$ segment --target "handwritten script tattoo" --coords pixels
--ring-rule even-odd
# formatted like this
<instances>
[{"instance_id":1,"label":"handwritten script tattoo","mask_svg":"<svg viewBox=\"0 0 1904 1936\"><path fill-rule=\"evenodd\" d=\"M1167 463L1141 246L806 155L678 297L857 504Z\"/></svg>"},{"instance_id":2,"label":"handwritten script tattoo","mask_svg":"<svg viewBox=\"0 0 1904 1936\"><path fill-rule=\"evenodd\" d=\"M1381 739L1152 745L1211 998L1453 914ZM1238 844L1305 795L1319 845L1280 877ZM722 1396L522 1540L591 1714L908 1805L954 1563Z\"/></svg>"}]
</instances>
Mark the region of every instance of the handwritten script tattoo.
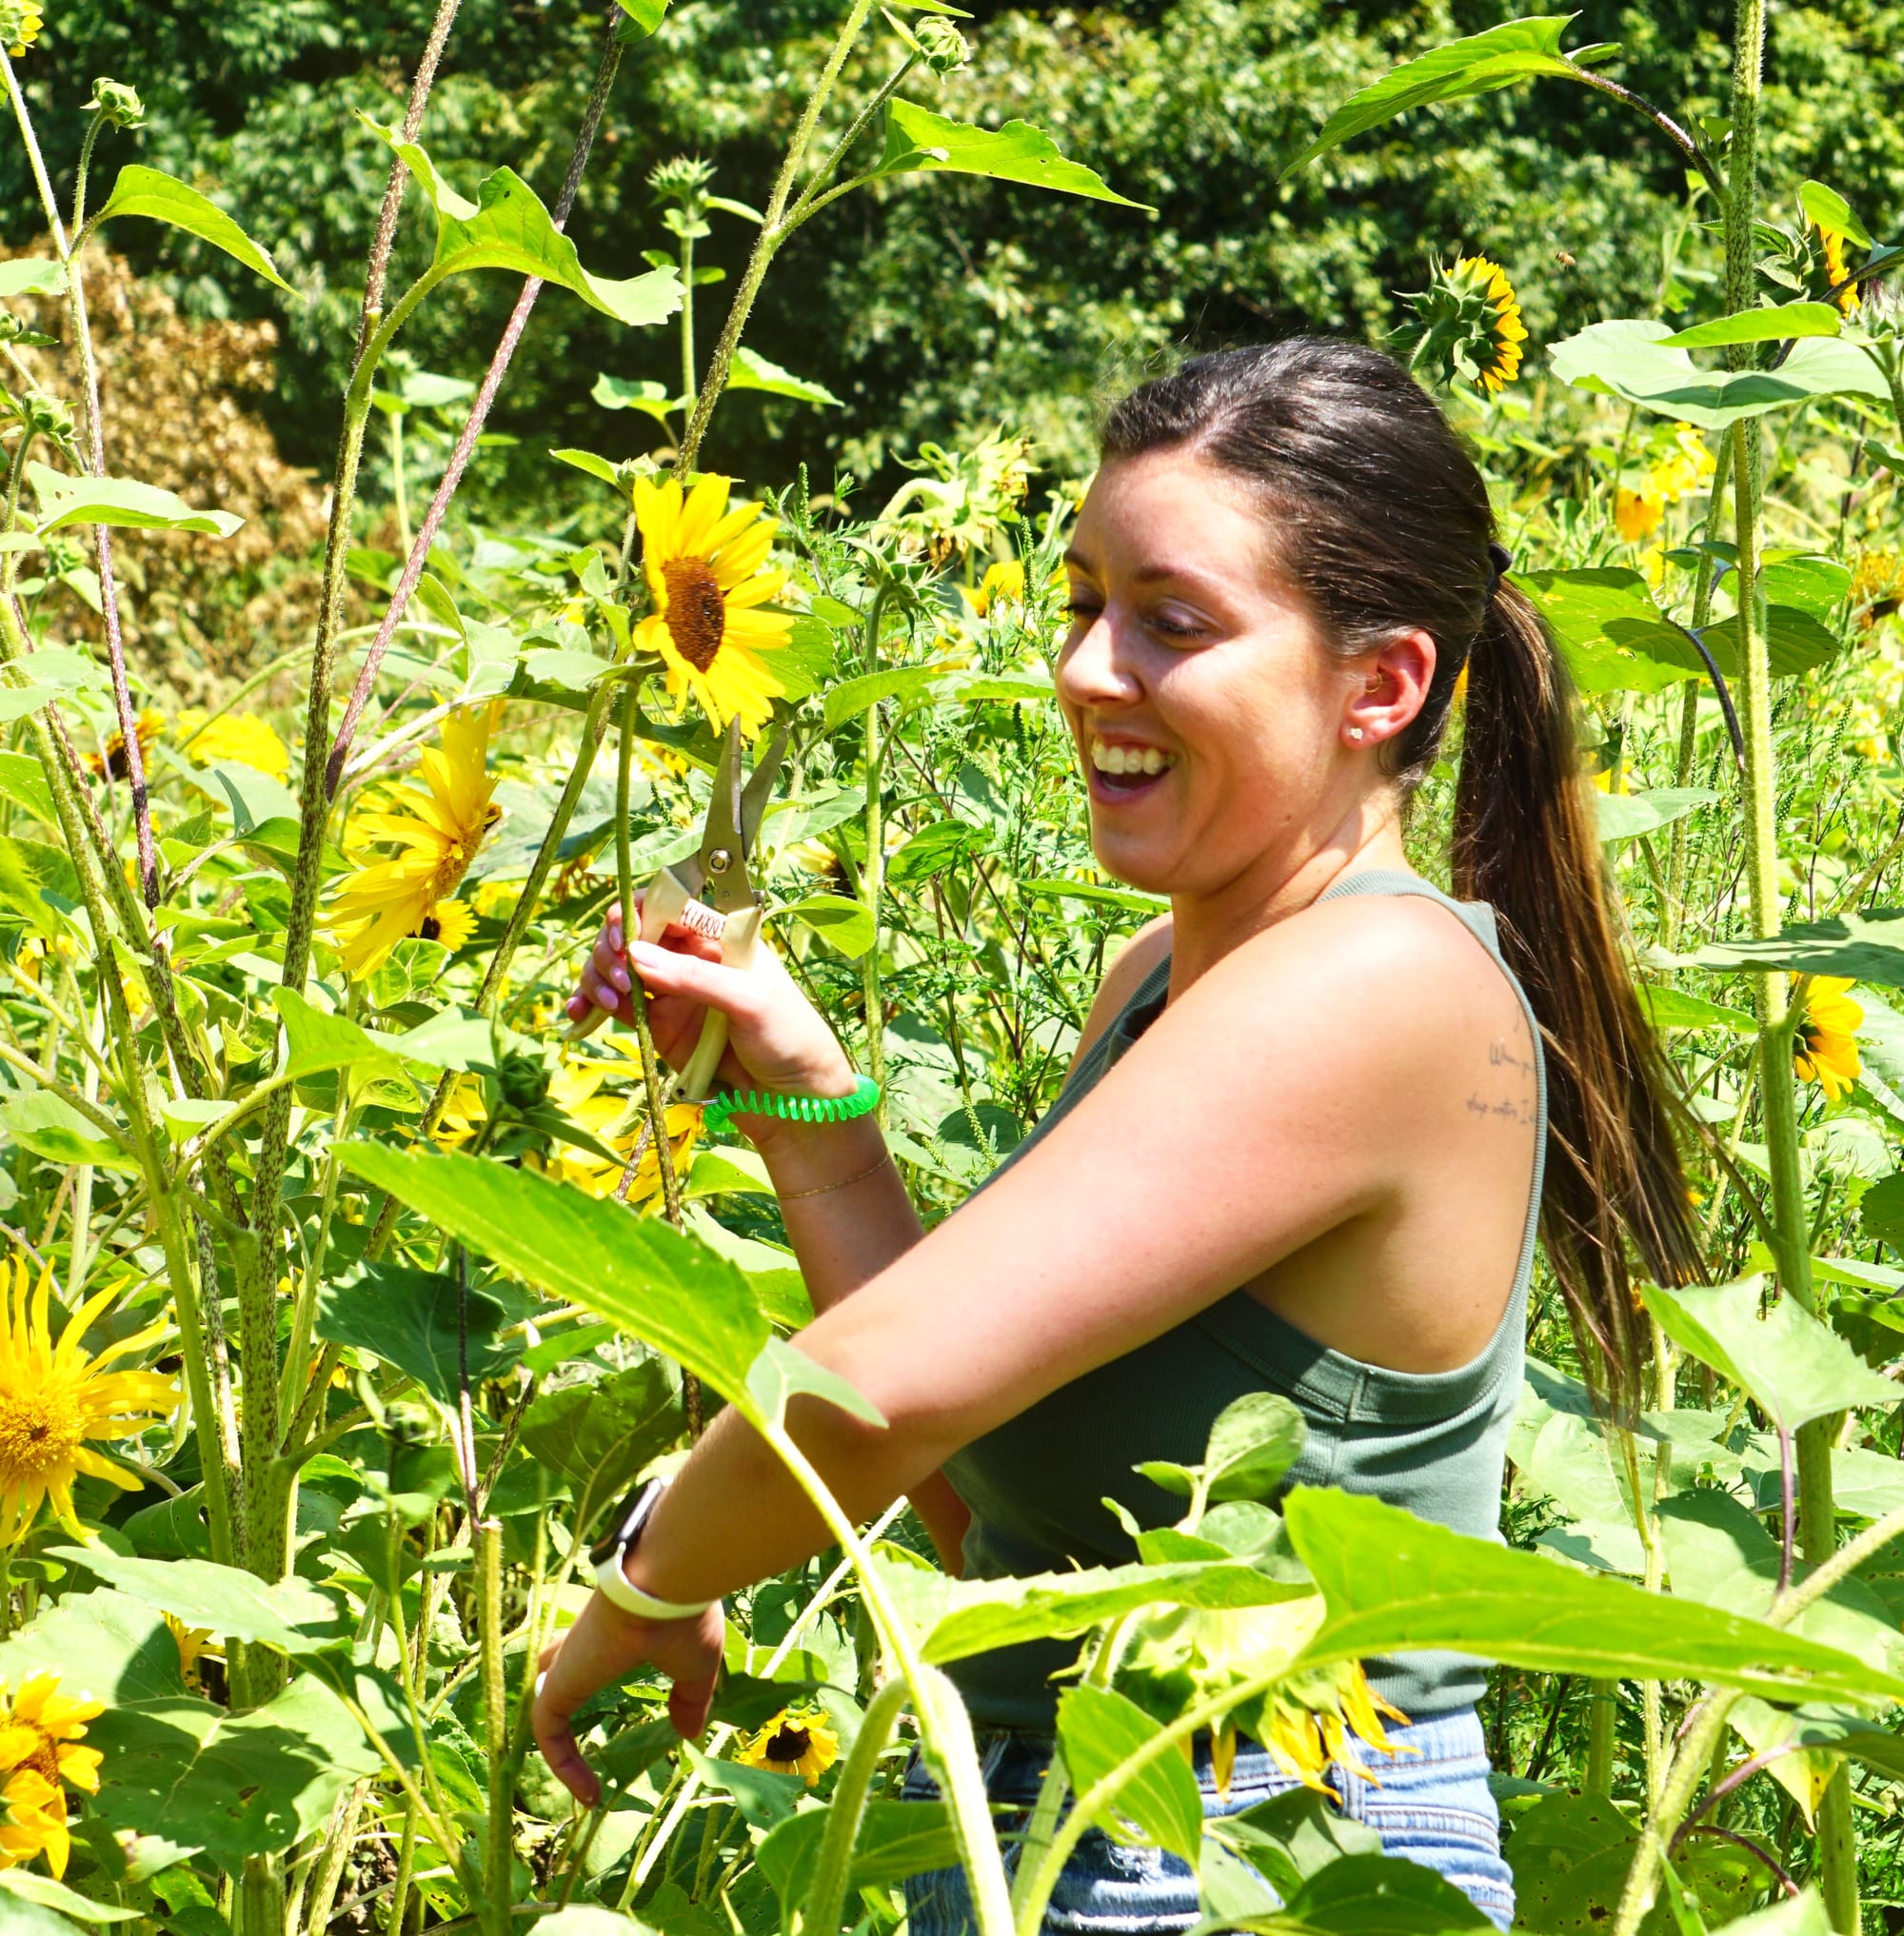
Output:
<instances>
[{"instance_id":1,"label":"handwritten script tattoo","mask_svg":"<svg viewBox=\"0 0 1904 1936\"><path fill-rule=\"evenodd\" d=\"M1531 1126L1537 1119L1536 1063L1506 1039L1497 1038L1489 1044L1489 1062L1492 1070L1517 1073L1524 1079L1517 1084L1510 1076L1502 1077L1501 1088L1492 1101L1478 1092L1466 1097L1465 1106L1470 1114Z\"/></svg>"}]
</instances>

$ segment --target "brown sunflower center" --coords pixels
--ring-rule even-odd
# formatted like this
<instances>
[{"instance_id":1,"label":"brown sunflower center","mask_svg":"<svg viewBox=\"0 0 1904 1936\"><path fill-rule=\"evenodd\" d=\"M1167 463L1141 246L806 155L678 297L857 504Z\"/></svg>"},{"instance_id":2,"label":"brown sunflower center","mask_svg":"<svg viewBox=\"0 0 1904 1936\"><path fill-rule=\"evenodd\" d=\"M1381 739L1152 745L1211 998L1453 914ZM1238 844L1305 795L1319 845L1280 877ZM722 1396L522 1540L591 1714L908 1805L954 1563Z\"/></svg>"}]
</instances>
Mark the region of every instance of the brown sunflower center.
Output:
<instances>
[{"instance_id":1,"label":"brown sunflower center","mask_svg":"<svg viewBox=\"0 0 1904 1936\"><path fill-rule=\"evenodd\" d=\"M701 559L680 558L667 562L663 572L667 601L665 621L670 636L683 658L699 672L706 673L720 651L724 630L726 605L713 570Z\"/></svg>"},{"instance_id":2,"label":"brown sunflower center","mask_svg":"<svg viewBox=\"0 0 1904 1936\"><path fill-rule=\"evenodd\" d=\"M807 1729L787 1723L780 1728L765 1746L765 1759L777 1762L798 1762L808 1752L811 1743L810 1733Z\"/></svg>"},{"instance_id":3,"label":"brown sunflower center","mask_svg":"<svg viewBox=\"0 0 1904 1936\"><path fill-rule=\"evenodd\" d=\"M414 932L416 937L433 941L440 938L442 932L442 924L435 915L427 913Z\"/></svg>"},{"instance_id":4,"label":"brown sunflower center","mask_svg":"<svg viewBox=\"0 0 1904 1936\"><path fill-rule=\"evenodd\" d=\"M39 1390L0 1393L0 1485L13 1485L24 1479L37 1479L69 1467L72 1452L82 1445L85 1434L79 1412L63 1391L43 1388Z\"/></svg>"},{"instance_id":5,"label":"brown sunflower center","mask_svg":"<svg viewBox=\"0 0 1904 1936\"><path fill-rule=\"evenodd\" d=\"M1822 1045L1824 1032L1815 1024L1807 1022L1800 1025L1798 1035L1806 1053L1815 1054Z\"/></svg>"},{"instance_id":6,"label":"brown sunflower center","mask_svg":"<svg viewBox=\"0 0 1904 1936\"><path fill-rule=\"evenodd\" d=\"M51 1736L32 1723L24 1723L36 1735L36 1746L15 1765L31 1768L40 1774L58 1790L61 1785L61 1775L57 1756L57 1745Z\"/></svg>"}]
</instances>

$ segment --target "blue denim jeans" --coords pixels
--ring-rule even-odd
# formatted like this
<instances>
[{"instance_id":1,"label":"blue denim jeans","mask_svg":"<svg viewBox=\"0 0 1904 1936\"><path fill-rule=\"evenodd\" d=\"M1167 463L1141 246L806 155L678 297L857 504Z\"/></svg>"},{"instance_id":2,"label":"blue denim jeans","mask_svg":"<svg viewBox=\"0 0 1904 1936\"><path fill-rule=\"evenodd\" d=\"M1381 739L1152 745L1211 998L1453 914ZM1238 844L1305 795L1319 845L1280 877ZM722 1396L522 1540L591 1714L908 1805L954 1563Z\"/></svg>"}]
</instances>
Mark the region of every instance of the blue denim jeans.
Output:
<instances>
[{"instance_id":1,"label":"blue denim jeans","mask_svg":"<svg viewBox=\"0 0 1904 1936\"><path fill-rule=\"evenodd\" d=\"M1346 1814L1378 1832L1386 1853L1431 1867L1466 1894L1503 1931L1511 1926L1514 1908L1513 1876L1500 1853L1498 1813L1487 1784L1488 1765L1481 1724L1472 1709L1388 1730L1398 1751L1386 1755L1357 1742L1357 1757L1377 1780L1333 1765L1325 1777ZM1095 1828L1081 1838L1052 1896L1043 1926L1047 1936L1142 1936L1188 1929L1200 1919L1198 1881L1184 1862L1158 1849L1119 1846ZM989 1796L1004 1812L999 1819L1009 1871L1017 1869L1016 1837L1038 1792L1053 1747L1049 1738L1005 1731L980 1734L979 1745ZM1217 1795L1206 1746L1199 1749L1195 1766L1207 1817L1237 1813L1299 1785L1254 1744L1240 1742L1226 1799ZM956 1868L918 1875L906 1883L910 1936L970 1936L976 1926L963 1872ZM907 1800L933 1800L938 1787L916 1757L902 1788Z\"/></svg>"}]
</instances>

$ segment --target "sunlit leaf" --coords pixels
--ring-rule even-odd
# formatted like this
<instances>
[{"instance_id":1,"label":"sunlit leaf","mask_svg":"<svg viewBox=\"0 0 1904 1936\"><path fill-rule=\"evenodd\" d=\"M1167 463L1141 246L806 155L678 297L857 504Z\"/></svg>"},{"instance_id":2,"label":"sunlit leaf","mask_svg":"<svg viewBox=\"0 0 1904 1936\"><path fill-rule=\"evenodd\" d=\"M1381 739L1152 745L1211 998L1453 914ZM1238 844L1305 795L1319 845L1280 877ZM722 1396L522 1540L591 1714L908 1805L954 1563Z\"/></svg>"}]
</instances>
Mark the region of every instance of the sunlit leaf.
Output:
<instances>
[{"instance_id":1,"label":"sunlit leaf","mask_svg":"<svg viewBox=\"0 0 1904 1936\"><path fill-rule=\"evenodd\" d=\"M1904 986L1904 909L1874 909L1815 921L1790 923L1774 938L1708 943L1691 958L1695 966L1735 970L1775 970L1843 978L1888 986Z\"/></svg>"},{"instance_id":2,"label":"sunlit leaf","mask_svg":"<svg viewBox=\"0 0 1904 1936\"><path fill-rule=\"evenodd\" d=\"M1317 138L1281 171L1286 177L1325 152L1408 109L1427 104L1463 98L1497 89L1537 75L1577 78L1577 62L1612 50L1600 46L1564 54L1558 43L1576 15L1521 18L1498 24L1479 34L1454 41L1403 64L1353 95L1330 115Z\"/></svg>"},{"instance_id":3,"label":"sunlit leaf","mask_svg":"<svg viewBox=\"0 0 1904 1936\"><path fill-rule=\"evenodd\" d=\"M1656 831L1717 800L1717 793L1704 788L1657 789L1638 794L1594 794L1593 799L1598 837L1603 843L1617 842Z\"/></svg>"},{"instance_id":4,"label":"sunlit leaf","mask_svg":"<svg viewBox=\"0 0 1904 1936\"><path fill-rule=\"evenodd\" d=\"M1799 202L1808 219L1821 229L1837 232L1867 251L1874 246L1869 230L1841 193L1823 183L1809 179L1801 184L1798 192Z\"/></svg>"},{"instance_id":5,"label":"sunlit leaf","mask_svg":"<svg viewBox=\"0 0 1904 1936\"><path fill-rule=\"evenodd\" d=\"M293 1655L312 1652L334 1644L350 1630L336 1601L294 1577L268 1585L248 1571L201 1559L146 1559L118 1554L101 1545L52 1547L50 1551L126 1594L175 1618L188 1628L202 1628L226 1638L259 1642Z\"/></svg>"},{"instance_id":6,"label":"sunlit leaf","mask_svg":"<svg viewBox=\"0 0 1904 1936\"><path fill-rule=\"evenodd\" d=\"M787 1402L797 1394L814 1395L870 1425L883 1429L887 1421L875 1406L842 1376L816 1362L795 1345L777 1337L769 1337L747 1378L748 1388L760 1415L777 1423L783 1422Z\"/></svg>"},{"instance_id":7,"label":"sunlit leaf","mask_svg":"<svg viewBox=\"0 0 1904 1936\"><path fill-rule=\"evenodd\" d=\"M782 915L801 922L847 958L856 960L867 953L877 938L877 923L872 910L857 899L834 894L808 897L780 911Z\"/></svg>"},{"instance_id":8,"label":"sunlit leaf","mask_svg":"<svg viewBox=\"0 0 1904 1936\"><path fill-rule=\"evenodd\" d=\"M633 409L643 412L664 425L681 406L665 385L653 380L627 381L605 373L599 375L590 392L591 401L601 407L613 410ZM594 472L612 484L615 480L614 467L598 459L603 468ZM571 462L587 453L557 452ZM594 464L581 466L594 470Z\"/></svg>"},{"instance_id":9,"label":"sunlit leaf","mask_svg":"<svg viewBox=\"0 0 1904 1936\"><path fill-rule=\"evenodd\" d=\"M546 1177L452 1152L435 1155L354 1140L338 1146L338 1157L347 1171L394 1196L508 1272L557 1299L581 1305L675 1360L731 1400L744 1400L746 1374L766 1339L769 1328L741 1273L697 1239Z\"/></svg>"},{"instance_id":10,"label":"sunlit leaf","mask_svg":"<svg viewBox=\"0 0 1904 1936\"><path fill-rule=\"evenodd\" d=\"M1904 1696L1904 1681L1830 1647L1721 1610L1652 1593L1609 1575L1580 1571L1539 1555L1460 1535L1377 1500L1334 1490L1298 1488L1283 1506L1292 1542L1327 1599L1328 1619L1305 1650L1305 1660L1356 1659L1426 1648L1448 1649L1542 1671L1715 1682L1775 1698Z\"/></svg>"},{"instance_id":11,"label":"sunlit leaf","mask_svg":"<svg viewBox=\"0 0 1904 1936\"><path fill-rule=\"evenodd\" d=\"M538 1395L526 1415L522 1432L524 1448L535 1459L572 1481L578 1498L591 1490L598 1503L626 1485L649 1460L671 1445L684 1426L678 1392L660 1359L648 1358L599 1383L570 1385Z\"/></svg>"},{"instance_id":12,"label":"sunlit leaf","mask_svg":"<svg viewBox=\"0 0 1904 1936\"><path fill-rule=\"evenodd\" d=\"M1718 1286L1640 1287L1648 1309L1674 1341L1749 1393L1787 1432L1831 1412L1864 1405L1890 1405L1904 1401L1904 1388L1872 1371L1849 1345L1790 1296L1777 1297L1760 1314L1766 1280L1755 1276Z\"/></svg>"},{"instance_id":13,"label":"sunlit leaf","mask_svg":"<svg viewBox=\"0 0 1904 1936\"><path fill-rule=\"evenodd\" d=\"M66 291L66 273L62 265L55 261L44 258L20 258L0 264L0 300L9 300L29 294L61 295Z\"/></svg>"},{"instance_id":14,"label":"sunlit leaf","mask_svg":"<svg viewBox=\"0 0 1904 1936\"><path fill-rule=\"evenodd\" d=\"M1879 370L1849 342L1818 338L1801 341L1777 370L1731 371L1700 368L1684 349L1667 345L1672 326L1660 321L1623 319L1599 323L1549 347L1550 360L1559 380L1580 388L1619 397L1649 410L1716 431L1730 423L1829 394L1887 395Z\"/></svg>"},{"instance_id":15,"label":"sunlit leaf","mask_svg":"<svg viewBox=\"0 0 1904 1936\"><path fill-rule=\"evenodd\" d=\"M41 509L36 527L43 536L74 525L104 524L118 527L177 530L225 538L241 528L244 520L223 509L195 510L171 491L129 479L65 475L30 460L27 472Z\"/></svg>"},{"instance_id":16,"label":"sunlit leaf","mask_svg":"<svg viewBox=\"0 0 1904 1936\"><path fill-rule=\"evenodd\" d=\"M1745 310L1686 328L1658 340L1668 346L1681 348L1709 347L1736 344L1753 344L1808 337L1835 337L1841 332L1842 317L1834 304L1801 301Z\"/></svg>"},{"instance_id":17,"label":"sunlit leaf","mask_svg":"<svg viewBox=\"0 0 1904 1936\"><path fill-rule=\"evenodd\" d=\"M1182 1753L1172 1749L1156 1756L1120 1784L1110 1804L1094 1815L1096 1825L1120 1841L1140 1841L1166 1850L1194 1866L1200 1853L1203 1824L1202 1803L1196 1778ZM1160 1731L1160 1724L1124 1696L1107 1689L1087 1685L1067 1688L1059 1697L1057 1715L1058 1742L1073 1789L1079 1796L1125 1768L1131 1757Z\"/></svg>"},{"instance_id":18,"label":"sunlit leaf","mask_svg":"<svg viewBox=\"0 0 1904 1936\"><path fill-rule=\"evenodd\" d=\"M0 1894L15 1899L0 1907L0 1926L11 1936L30 1936L43 1926L20 1914L22 1908L56 1911L82 1922L109 1924L138 1918L140 1911L83 1896L51 1877L22 1867L0 1868ZM55 1916L48 1918L48 1927L64 1931L68 1926Z\"/></svg>"},{"instance_id":19,"label":"sunlit leaf","mask_svg":"<svg viewBox=\"0 0 1904 1936\"><path fill-rule=\"evenodd\" d=\"M91 219L98 224L125 215L145 217L185 230L227 253L287 293L292 292L267 251L203 193L172 176L135 163L122 166L109 197Z\"/></svg>"},{"instance_id":20,"label":"sunlit leaf","mask_svg":"<svg viewBox=\"0 0 1904 1936\"><path fill-rule=\"evenodd\" d=\"M486 268L502 269L561 285L596 308L627 326L660 325L677 312L682 301L678 271L668 267L622 282L596 277L583 267L573 243L557 227L534 191L509 168L497 168L479 184L477 201L469 201L448 185L421 146L402 139L398 128L383 126L359 110L359 119L398 153L437 213L439 230L430 273L441 276Z\"/></svg>"},{"instance_id":21,"label":"sunlit leaf","mask_svg":"<svg viewBox=\"0 0 1904 1936\"><path fill-rule=\"evenodd\" d=\"M821 384L798 377L744 345L737 348L726 385L730 391L758 391L822 406L842 407L842 400Z\"/></svg>"},{"instance_id":22,"label":"sunlit leaf","mask_svg":"<svg viewBox=\"0 0 1904 1936\"><path fill-rule=\"evenodd\" d=\"M848 1879L848 1890L890 1887L910 1876L955 1866L960 1858L948 1809L942 1802L912 1802L876 1797L866 1805ZM828 1818L826 1810L813 1809L797 1814L772 1829L759 1845L754 1859L783 1906L795 1906L806 1899Z\"/></svg>"},{"instance_id":23,"label":"sunlit leaf","mask_svg":"<svg viewBox=\"0 0 1904 1936\"><path fill-rule=\"evenodd\" d=\"M1717 1027L1741 1036L1756 1036L1759 1027L1755 1017L1750 1012L1718 1004L1661 984L1650 983L1637 988L1641 1007L1657 1029L1698 1029Z\"/></svg>"},{"instance_id":24,"label":"sunlit leaf","mask_svg":"<svg viewBox=\"0 0 1904 1936\"><path fill-rule=\"evenodd\" d=\"M1110 189L1091 168L1064 158L1047 134L1024 121L1011 120L995 131L955 121L896 97L886 105L886 148L875 172L883 175L916 171L948 171L984 176L1135 207L1146 207Z\"/></svg>"}]
</instances>

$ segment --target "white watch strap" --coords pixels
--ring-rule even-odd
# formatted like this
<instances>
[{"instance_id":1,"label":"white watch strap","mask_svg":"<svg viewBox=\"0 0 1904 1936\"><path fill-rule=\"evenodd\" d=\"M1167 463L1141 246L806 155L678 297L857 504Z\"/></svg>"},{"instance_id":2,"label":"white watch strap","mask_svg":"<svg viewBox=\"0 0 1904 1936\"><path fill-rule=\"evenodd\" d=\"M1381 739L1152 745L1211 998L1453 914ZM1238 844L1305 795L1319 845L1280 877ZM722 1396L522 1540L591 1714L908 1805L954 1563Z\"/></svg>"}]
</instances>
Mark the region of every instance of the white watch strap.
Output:
<instances>
[{"instance_id":1,"label":"white watch strap","mask_svg":"<svg viewBox=\"0 0 1904 1936\"><path fill-rule=\"evenodd\" d=\"M597 1589L617 1608L638 1618L658 1622L698 1617L715 1603L674 1603L647 1594L628 1581L623 1569L627 1547L619 1545L612 1554L599 1565L595 1574Z\"/></svg>"}]
</instances>

